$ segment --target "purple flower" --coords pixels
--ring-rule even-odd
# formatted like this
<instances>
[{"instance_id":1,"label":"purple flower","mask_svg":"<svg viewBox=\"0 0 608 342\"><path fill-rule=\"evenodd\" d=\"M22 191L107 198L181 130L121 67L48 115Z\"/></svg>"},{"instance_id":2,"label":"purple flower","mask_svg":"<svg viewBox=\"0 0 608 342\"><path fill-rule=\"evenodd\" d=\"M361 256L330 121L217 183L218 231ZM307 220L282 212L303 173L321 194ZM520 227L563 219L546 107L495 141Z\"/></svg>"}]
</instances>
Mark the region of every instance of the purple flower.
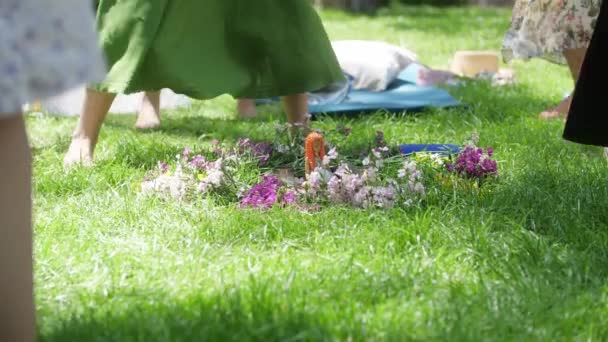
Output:
<instances>
[{"instance_id":1,"label":"purple flower","mask_svg":"<svg viewBox=\"0 0 608 342\"><path fill-rule=\"evenodd\" d=\"M264 175L261 183L254 185L242 199L241 202L241 207L245 208L270 209L277 202L277 194L280 183L278 179L272 175Z\"/></svg>"},{"instance_id":2,"label":"purple flower","mask_svg":"<svg viewBox=\"0 0 608 342\"><path fill-rule=\"evenodd\" d=\"M166 163L166 161L165 163L164 161L159 163L159 167L162 173L165 173L169 171L169 167Z\"/></svg>"},{"instance_id":3,"label":"purple flower","mask_svg":"<svg viewBox=\"0 0 608 342\"><path fill-rule=\"evenodd\" d=\"M202 171L206 170L210 167L210 163L206 161L205 157L201 155L197 155L191 159L189 163L190 165L191 166L200 171Z\"/></svg>"},{"instance_id":4,"label":"purple flower","mask_svg":"<svg viewBox=\"0 0 608 342\"><path fill-rule=\"evenodd\" d=\"M446 168L451 172L455 172L469 178L475 178L480 179L488 176L497 174L497 165L496 161L492 160L493 151L491 147L488 148L486 153L480 148L474 148L468 145L458 156L455 164L446 164Z\"/></svg>"},{"instance_id":5,"label":"purple flower","mask_svg":"<svg viewBox=\"0 0 608 342\"><path fill-rule=\"evenodd\" d=\"M372 192L374 203L377 207L386 208L391 208L394 206L397 196L396 190L391 186L386 187L377 187L372 189Z\"/></svg>"},{"instance_id":6,"label":"purple flower","mask_svg":"<svg viewBox=\"0 0 608 342\"><path fill-rule=\"evenodd\" d=\"M249 153L258 158L260 164L264 165L268 162L273 151L273 147L272 143L268 142L254 142L247 138L242 138L238 140L237 145L240 153Z\"/></svg>"},{"instance_id":7,"label":"purple flower","mask_svg":"<svg viewBox=\"0 0 608 342\"><path fill-rule=\"evenodd\" d=\"M296 203L297 199L296 193L293 191L289 191L285 193L282 198L282 202L287 205L292 205Z\"/></svg>"},{"instance_id":8,"label":"purple flower","mask_svg":"<svg viewBox=\"0 0 608 342\"><path fill-rule=\"evenodd\" d=\"M334 176L328 181L327 185L327 189L330 201L333 203L343 203L344 201L344 197L341 179L336 176Z\"/></svg>"},{"instance_id":9,"label":"purple flower","mask_svg":"<svg viewBox=\"0 0 608 342\"><path fill-rule=\"evenodd\" d=\"M185 161L186 160L188 159L191 152L189 148L185 148L182 154Z\"/></svg>"}]
</instances>

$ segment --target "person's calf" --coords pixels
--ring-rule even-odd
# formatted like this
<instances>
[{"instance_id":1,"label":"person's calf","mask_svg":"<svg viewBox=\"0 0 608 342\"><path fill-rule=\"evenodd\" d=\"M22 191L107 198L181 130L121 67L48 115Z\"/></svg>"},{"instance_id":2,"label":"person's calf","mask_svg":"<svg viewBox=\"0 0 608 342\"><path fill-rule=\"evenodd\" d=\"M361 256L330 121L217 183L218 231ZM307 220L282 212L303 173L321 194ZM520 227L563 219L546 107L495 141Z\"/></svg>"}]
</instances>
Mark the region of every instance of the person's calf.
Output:
<instances>
[{"instance_id":1,"label":"person's calf","mask_svg":"<svg viewBox=\"0 0 608 342\"><path fill-rule=\"evenodd\" d=\"M29 342L35 340L35 313L33 297L33 277L31 215L31 156L23 119L18 113L7 115L0 113L0 139L0 195L0 341L24 341Z\"/></svg>"},{"instance_id":2,"label":"person's calf","mask_svg":"<svg viewBox=\"0 0 608 342\"><path fill-rule=\"evenodd\" d=\"M292 126L292 130L300 130L306 132L308 132L310 128L310 115L308 109L308 96L305 92L300 94L290 95L282 98L284 108L287 115L288 123Z\"/></svg>"},{"instance_id":3,"label":"person's calf","mask_svg":"<svg viewBox=\"0 0 608 342\"><path fill-rule=\"evenodd\" d=\"M97 91L92 89L87 89L85 99L79 121L76 129L69 149L64 158L64 164L67 168L76 164L91 165L93 160L93 155L102 125L116 95Z\"/></svg>"}]
</instances>

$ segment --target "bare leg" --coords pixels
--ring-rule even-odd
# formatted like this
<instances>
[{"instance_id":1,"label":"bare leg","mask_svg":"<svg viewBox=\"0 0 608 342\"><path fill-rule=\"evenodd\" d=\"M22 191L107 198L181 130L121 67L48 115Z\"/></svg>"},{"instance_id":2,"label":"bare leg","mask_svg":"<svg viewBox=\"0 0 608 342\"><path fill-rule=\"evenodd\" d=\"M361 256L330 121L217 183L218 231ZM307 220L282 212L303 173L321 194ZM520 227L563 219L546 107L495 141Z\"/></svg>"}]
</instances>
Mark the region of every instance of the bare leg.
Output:
<instances>
[{"instance_id":1,"label":"bare leg","mask_svg":"<svg viewBox=\"0 0 608 342\"><path fill-rule=\"evenodd\" d=\"M64 166L70 166L79 163L86 165L91 165L93 160L93 155L101 127L115 97L114 94L99 92L91 89L87 89L84 103L79 122L75 132L69 149L64 159Z\"/></svg>"},{"instance_id":2,"label":"bare leg","mask_svg":"<svg viewBox=\"0 0 608 342\"><path fill-rule=\"evenodd\" d=\"M303 93L299 94L286 96L282 98L284 108L288 118L288 122L291 124L298 125L305 127L309 126L308 99L307 94Z\"/></svg>"},{"instance_id":3,"label":"bare leg","mask_svg":"<svg viewBox=\"0 0 608 342\"><path fill-rule=\"evenodd\" d=\"M159 127L161 122L160 117L160 92L145 92L142 101L142 105L136 122L135 127L139 129L151 129Z\"/></svg>"},{"instance_id":4,"label":"bare leg","mask_svg":"<svg viewBox=\"0 0 608 342\"><path fill-rule=\"evenodd\" d=\"M571 72L574 83L576 83L578 79L581 67L585 57L586 52L586 48L580 48L578 49L574 49L564 50L564 55L566 59ZM542 112L540 115L541 118L546 119L560 118L566 116L569 110L572 98L573 97L569 96L563 100L555 107L548 110Z\"/></svg>"},{"instance_id":5,"label":"bare leg","mask_svg":"<svg viewBox=\"0 0 608 342\"><path fill-rule=\"evenodd\" d=\"M19 114L6 119L0 119L0 190L0 247L0 341L16 341L33 342L36 336L35 327L35 307L33 297L33 270L31 212L31 159L23 119Z\"/></svg>"},{"instance_id":6,"label":"bare leg","mask_svg":"<svg viewBox=\"0 0 608 342\"><path fill-rule=\"evenodd\" d=\"M251 118L256 117L257 113L256 105L255 104L255 100L251 99L238 99L237 102L237 110L239 117L244 118Z\"/></svg>"}]
</instances>

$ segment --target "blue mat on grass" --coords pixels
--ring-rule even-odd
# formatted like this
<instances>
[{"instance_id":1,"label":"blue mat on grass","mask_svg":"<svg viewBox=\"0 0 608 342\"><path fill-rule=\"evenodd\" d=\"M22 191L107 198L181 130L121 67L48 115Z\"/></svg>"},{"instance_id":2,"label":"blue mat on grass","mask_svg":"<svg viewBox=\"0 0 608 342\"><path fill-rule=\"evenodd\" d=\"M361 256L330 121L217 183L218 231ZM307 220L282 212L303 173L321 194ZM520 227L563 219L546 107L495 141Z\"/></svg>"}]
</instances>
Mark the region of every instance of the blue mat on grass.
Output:
<instances>
[{"instance_id":1,"label":"blue mat on grass","mask_svg":"<svg viewBox=\"0 0 608 342\"><path fill-rule=\"evenodd\" d=\"M412 112L421 111L427 108L442 108L460 106L461 104L446 91L442 89L434 87L416 85L416 81L420 65L411 65L398 76L398 78L389 85L388 89L382 92L376 92L360 90L350 90L344 99L339 102L318 104L314 104L310 106L310 110L311 114L334 114L341 113L343 114L382 111L397 113L404 112Z\"/></svg>"},{"instance_id":2,"label":"blue mat on grass","mask_svg":"<svg viewBox=\"0 0 608 342\"><path fill-rule=\"evenodd\" d=\"M449 144L406 144L398 146L402 155L410 155L418 153L434 153L444 155L452 155L457 154L461 151L461 147L457 145Z\"/></svg>"},{"instance_id":3,"label":"blue mat on grass","mask_svg":"<svg viewBox=\"0 0 608 342\"><path fill-rule=\"evenodd\" d=\"M333 92L326 92L319 95L311 93L309 109L312 115L323 114L355 114L368 112L385 111L395 113L420 111L429 108L442 108L459 106L462 104L444 90L436 87L415 85L420 65L412 64L399 75L397 79L390 84L387 90L380 92L376 92L361 90L355 90L350 87L350 80L348 85ZM270 103L279 99L260 99L257 103Z\"/></svg>"}]
</instances>

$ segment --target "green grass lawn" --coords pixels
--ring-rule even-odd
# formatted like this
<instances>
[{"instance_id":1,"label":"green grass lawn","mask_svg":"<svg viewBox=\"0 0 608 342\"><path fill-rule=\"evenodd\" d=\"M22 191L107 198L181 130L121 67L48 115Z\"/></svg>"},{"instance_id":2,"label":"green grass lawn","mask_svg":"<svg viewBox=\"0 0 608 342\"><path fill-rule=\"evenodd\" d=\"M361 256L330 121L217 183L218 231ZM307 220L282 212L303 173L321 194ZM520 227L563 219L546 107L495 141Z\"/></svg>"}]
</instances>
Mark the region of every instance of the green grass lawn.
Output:
<instances>
[{"instance_id":1,"label":"green grass lawn","mask_svg":"<svg viewBox=\"0 0 608 342\"><path fill-rule=\"evenodd\" d=\"M150 134L133 131L134 116L111 116L104 127L95 168L64 171L61 161L76 122L74 118L30 117L28 123L35 156L35 243L38 322L42 341L401 340L604 340L608 339L608 168L599 148L583 147L561 140L563 121L541 122L536 113L558 101L572 86L566 68L539 61L514 63L519 83L512 87L494 88L483 82L452 91L455 96L471 106L464 110L435 110L415 115L391 116L380 113L358 118L319 119L313 126L328 129L341 122L354 130L342 146L357 146L373 140L376 130L384 130L388 143L463 142L475 131L480 133L482 146L494 146L501 175L489 197L460 193L430 199L419 207L384 211L332 208L313 214L278 209L263 213L235 209L235 205L220 206L206 200L185 203L138 196L134 188L158 160L169 159L185 147L204 148L215 138L230 143L243 136L270 140L275 123L285 121L276 109L270 109L254 121L236 121L232 99L226 97L196 104L192 110L167 112L161 129ZM425 63L446 68L453 51L465 49L499 49L502 35L509 23L509 10L406 8L383 12L375 18L330 12L322 13L332 39L382 39L414 49Z\"/></svg>"}]
</instances>

